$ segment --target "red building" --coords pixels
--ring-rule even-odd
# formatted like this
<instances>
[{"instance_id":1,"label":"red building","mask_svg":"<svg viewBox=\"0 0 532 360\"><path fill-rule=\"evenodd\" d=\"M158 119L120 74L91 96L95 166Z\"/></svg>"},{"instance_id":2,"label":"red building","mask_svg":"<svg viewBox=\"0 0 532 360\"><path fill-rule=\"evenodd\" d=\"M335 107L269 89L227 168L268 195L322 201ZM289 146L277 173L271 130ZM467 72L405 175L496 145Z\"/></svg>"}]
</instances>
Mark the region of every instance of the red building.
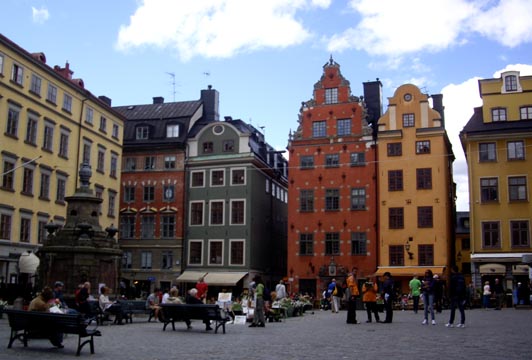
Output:
<instances>
[{"instance_id":1,"label":"red building","mask_svg":"<svg viewBox=\"0 0 532 360\"><path fill-rule=\"evenodd\" d=\"M331 59L323 67L323 75L315 85L313 98L303 104L300 110L298 130L289 138L288 233L288 280L290 291L320 295L332 278L343 282L351 268L357 266L360 279L375 272L377 264L376 227L377 217L376 194L376 149L370 122L380 116L379 106L367 106L361 98L352 95L349 81L342 76L339 65ZM364 83L364 91L368 86L370 98L377 98L376 103L380 105L380 82Z\"/></svg>"}]
</instances>

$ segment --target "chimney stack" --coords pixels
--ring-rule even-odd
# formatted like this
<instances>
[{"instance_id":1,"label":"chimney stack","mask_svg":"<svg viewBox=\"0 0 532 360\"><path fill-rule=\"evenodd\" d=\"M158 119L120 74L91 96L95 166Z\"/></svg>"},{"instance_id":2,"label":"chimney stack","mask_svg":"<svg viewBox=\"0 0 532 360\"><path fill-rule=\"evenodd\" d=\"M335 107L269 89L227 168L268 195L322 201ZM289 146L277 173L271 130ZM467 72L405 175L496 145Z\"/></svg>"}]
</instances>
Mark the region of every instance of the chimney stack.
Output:
<instances>
[{"instance_id":1,"label":"chimney stack","mask_svg":"<svg viewBox=\"0 0 532 360\"><path fill-rule=\"evenodd\" d=\"M153 104L163 104L164 102L164 97L158 96L157 97L153 97Z\"/></svg>"},{"instance_id":2,"label":"chimney stack","mask_svg":"<svg viewBox=\"0 0 532 360\"><path fill-rule=\"evenodd\" d=\"M444 111L443 100L443 94L433 94L435 95L431 95L431 97L433 101L433 109L437 111L440 114L442 126L445 127Z\"/></svg>"},{"instance_id":3,"label":"chimney stack","mask_svg":"<svg viewBox=\"0 0 532 360\"><path fill-rule=\"evenodd\" d=\"M218 121L219 119L219 95L218 90L212 89L212 85L208 85L208 89L204 90L201 90L201 99L203 102L204 114L204 118L207 122Z\"/></svg>"}]
</instances>

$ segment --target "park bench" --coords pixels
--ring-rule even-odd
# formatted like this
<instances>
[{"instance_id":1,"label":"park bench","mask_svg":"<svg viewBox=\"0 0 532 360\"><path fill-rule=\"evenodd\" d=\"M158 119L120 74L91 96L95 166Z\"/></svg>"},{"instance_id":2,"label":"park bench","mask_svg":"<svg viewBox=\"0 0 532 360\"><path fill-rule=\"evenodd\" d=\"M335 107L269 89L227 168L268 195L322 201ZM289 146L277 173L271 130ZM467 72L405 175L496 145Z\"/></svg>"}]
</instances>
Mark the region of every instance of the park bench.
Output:
<instances>
[{"instance_id":1,"label":"park bench","mask_svg":"<svg viewBox=\"0 0 532 360\"><path fill-rule=\"evenodd\" d=\"M224 310L217 305L213 304L160 304L161 310L160 320L164 323L163 328L163 332L170 323L175 332L175 322L178 321L194 320L211 321L215 321L215 333L217 333L219 327L222 327L223 332L225 335L225 323L231 319Z\"/></svg>"},{"instance_id":2,"label":"park bench","mask_svg":"<svg viewBox=\"0 0 532 360\"><path fill-rule=\"evenodd\" d=\"M11 330L8 348L11 348L15 340L20 340L27 348L29 339L38 339L47 338L51 332L59 332L65 334L73 334L78 335L78 345L76 355L79 356L82 348L89 343L91 354L94 354L94 336L101 336L101 332L95 328L93 329L88 328L90 321L84 318L82 314L74 315L21 310L5 309L4 312L8 316L8 320Z\"/></svg>"},{"instance_id":3,"label":"park bench","mask_svg":"<svg viewBox=\"0 0 532 360\"><path fill-rule=\"evenodd\" d=\"M134 315L140 314L144 315L148 315L148 323L155 317L154 310L152 309L146 308L146 300L120 300L121 305L122 304L125 316L125 321L131 323L132 323L133 314Z\"/></svg>"}]
</instances>

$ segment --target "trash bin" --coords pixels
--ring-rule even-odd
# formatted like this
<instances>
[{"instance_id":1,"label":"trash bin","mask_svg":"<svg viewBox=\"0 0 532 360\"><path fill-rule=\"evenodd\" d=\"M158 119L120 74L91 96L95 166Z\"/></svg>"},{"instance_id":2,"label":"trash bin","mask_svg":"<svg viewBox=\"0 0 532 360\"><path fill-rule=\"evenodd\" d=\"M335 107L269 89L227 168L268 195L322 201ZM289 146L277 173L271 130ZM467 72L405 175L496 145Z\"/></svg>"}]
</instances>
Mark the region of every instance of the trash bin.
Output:
<instances>
[{"instance_id":1,"label":"trash bin","mask_svg":"<svg viewBox=\"0 0 532 360\"><path fill-rule=\"evenodd\" d=\"M505 294L506 296L506 307L508 308L512 308L514 304L513 303L513 297L512 293L507 293Z\"/></svg>"}]
</instances>

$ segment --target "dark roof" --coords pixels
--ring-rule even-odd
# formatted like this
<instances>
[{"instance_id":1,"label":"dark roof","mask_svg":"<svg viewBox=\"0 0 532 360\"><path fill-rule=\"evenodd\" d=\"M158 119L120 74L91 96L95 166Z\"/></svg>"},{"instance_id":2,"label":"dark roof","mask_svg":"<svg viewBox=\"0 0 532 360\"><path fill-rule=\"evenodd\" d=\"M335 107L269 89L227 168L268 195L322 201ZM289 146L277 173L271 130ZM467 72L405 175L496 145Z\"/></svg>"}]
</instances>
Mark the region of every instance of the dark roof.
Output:
<instances>
[{"instance_id":1,"label":"dark roof","mask_svg":"<svg viewBox=\"0 0 532 360\"><path fill-rule=\"evenodd\" d=\"M482 107L478 107L474 109L474 113L468 122L464 127L460 134L466 134L470 135L479 134L488 134L492 133L499 134L527 131L532 131L532 120L501 121L485 123L483 119Z\"/></svg>"},{"instance_id":2,"label":"dark roof","mask_svg":"<svg viewBox=\"0 0 532 360\"><path fill-rule=\"evenodd\" d=\"M187 101L156 104L132 105L113 107L116 111L122 114L129 120L153 120L172 119L186 117L190 117L196 113L198 109L202 104L202 100L198 100L194 101Z\"/></svg>"}]
</instances>

